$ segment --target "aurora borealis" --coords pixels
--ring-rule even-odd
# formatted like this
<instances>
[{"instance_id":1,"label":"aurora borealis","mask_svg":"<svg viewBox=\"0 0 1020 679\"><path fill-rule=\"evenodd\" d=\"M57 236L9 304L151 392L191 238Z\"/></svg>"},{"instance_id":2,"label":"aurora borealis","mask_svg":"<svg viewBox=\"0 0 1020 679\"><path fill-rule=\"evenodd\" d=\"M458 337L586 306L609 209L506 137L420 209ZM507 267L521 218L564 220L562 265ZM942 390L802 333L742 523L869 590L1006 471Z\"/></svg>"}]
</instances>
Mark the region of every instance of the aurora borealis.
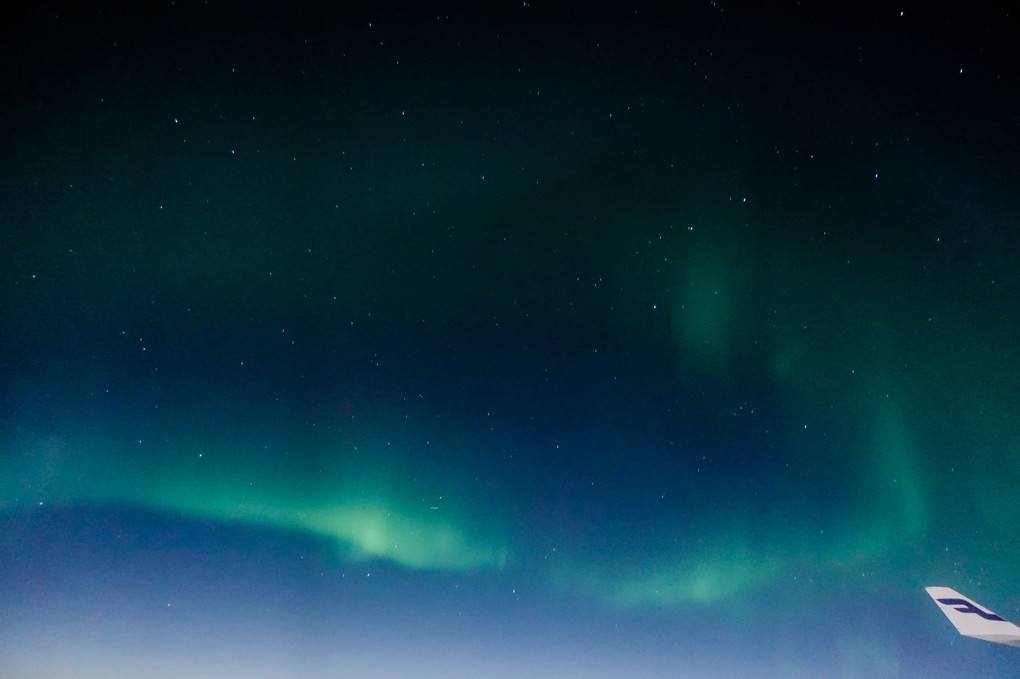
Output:
<instances>
[{"instance_id":1,"label":"aurora borealis","mask_svg":"<svg viewBox=\"0 0 1020 679\"><path fill-rule=\"evenodd\" d=\"M1020 53L1016 12L975 2L947 8L787 3L594 4L580 13L540 1L471 6L425 3L128 3L50 4L19 16L2 40L0 140L0 678L121 677L904 677L1017 676L1020 658L1013 650L958 637L922 589L949 585L1020 624Z\"/></svg>"}]
</instances>

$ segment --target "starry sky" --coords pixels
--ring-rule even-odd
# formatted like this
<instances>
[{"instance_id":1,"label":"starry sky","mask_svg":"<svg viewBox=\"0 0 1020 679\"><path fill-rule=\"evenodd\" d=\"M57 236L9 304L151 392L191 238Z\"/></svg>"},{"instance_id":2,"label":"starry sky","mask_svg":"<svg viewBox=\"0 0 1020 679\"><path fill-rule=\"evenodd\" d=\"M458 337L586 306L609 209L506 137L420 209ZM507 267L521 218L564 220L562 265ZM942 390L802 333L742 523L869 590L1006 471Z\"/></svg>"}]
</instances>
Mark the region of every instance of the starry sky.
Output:
<instances>
[{"instance_id":1,"label":"starry sky","mask_svg":"<svg viewBox=\"0 0 1020 679\"><path fill-rule=\"evenodd\" d=\"M1020 623L1020 56L1018 15L1000 5L783 2L590 3L582 12L551 2L442 3L44 2L7 20L0 45L0 637L3 678L688 677L1016 677L1020 658L1012 649L958 637L921 588L945 584Z\"/></svg>"}]
</instances>

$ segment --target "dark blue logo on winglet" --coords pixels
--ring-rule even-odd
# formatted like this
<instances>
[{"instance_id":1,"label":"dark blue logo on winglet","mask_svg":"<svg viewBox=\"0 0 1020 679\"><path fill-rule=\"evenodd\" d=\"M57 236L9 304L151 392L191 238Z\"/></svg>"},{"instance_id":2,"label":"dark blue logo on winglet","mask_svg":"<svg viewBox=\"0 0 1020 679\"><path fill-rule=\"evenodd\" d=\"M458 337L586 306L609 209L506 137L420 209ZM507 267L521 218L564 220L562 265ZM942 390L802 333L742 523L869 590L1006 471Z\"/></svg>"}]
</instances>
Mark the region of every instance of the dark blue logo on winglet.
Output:
<instances>
[{"instance_id":1,"label":"dark blue logo on winglet","mask_svg":"<svg viewBox=\"0 0 1020 679\"><path fill-rule=\"evenodd\" d=\"M945 605L954 607L954 610L964 613L973 613L987 620L994 621L1003 621L1003 618L979 608L971 602L965 599L947 598L942 599L938 599L938 602Z\"/></svg>"}]
</instances>

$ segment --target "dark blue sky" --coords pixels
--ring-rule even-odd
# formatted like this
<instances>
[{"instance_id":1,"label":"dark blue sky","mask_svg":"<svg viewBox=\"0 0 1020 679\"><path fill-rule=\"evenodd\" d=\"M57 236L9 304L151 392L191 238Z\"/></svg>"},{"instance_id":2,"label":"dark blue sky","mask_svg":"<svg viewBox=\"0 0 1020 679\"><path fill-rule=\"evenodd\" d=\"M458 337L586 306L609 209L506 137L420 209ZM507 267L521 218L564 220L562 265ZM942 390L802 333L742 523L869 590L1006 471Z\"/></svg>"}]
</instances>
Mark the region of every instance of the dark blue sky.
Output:
<instances>
[{"instance_id":1,"label":"dark blue sky","mask_svg":"<svg viewBox=\"0 0 1020 679\"><path fill-rule=\"evenodd\" d=\"M0 86L0 524L0 656L10 677L561 677L941 677L1014 675L1020 661L1010 650L957 637L921 587L949 585L1020 621L1018 573L1020 217L1017 17L975 2L949 9L800 3L685 2L675 9L596 3L577 13L543 1L471 7L387 3L341 10L316 3L98 3L27 10L4 34Z\"/></svg>"}]
</instances>

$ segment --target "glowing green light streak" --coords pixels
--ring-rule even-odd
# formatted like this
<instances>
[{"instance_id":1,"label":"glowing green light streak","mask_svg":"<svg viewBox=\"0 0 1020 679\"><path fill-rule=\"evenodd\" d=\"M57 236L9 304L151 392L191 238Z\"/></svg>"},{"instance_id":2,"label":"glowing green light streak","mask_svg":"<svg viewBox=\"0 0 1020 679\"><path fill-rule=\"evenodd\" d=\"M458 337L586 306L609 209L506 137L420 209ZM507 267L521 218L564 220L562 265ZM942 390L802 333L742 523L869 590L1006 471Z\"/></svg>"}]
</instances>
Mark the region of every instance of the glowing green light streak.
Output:
<instances>
[{"instance_id":1,"label":"glowing green light streak","mask_svg":"<svg viewBox=\"0 0 1020 679\"><path fill-rule=\"evenodd\" d=\"M503 567L506 560L506 548L500 545L486 543L469 534L459 523L440 510L402 506L398 503L379 500L352 503L341 501L328 505L251 501L242 493L235 495L228 492L203 501L189 502L176 493L156 492L138 504L185 515L290 530L337 539L353 550L353 556L359 558L382 558L414 569L472 570Z\"/></svg>"},{"instance_id":2,"label":"glowing green light streak","mask_svg":"<svg viewBox=\"0 0 1020 679\"><path fill-rule=\"evenodd\" d=\"M468 512L449 499L432 504L405 491L393 490L397 484L373 478L364 471L343 473L335 469L302 478L301 474L272 473L266 460L232 460L206 470L199 464L170 466L168 459L146 471L128 455L111 456L94 445L85 448L55 439L34 442L6 460L0 470L0 508L66 502L124 503L185 516L299 532L338 540L353 558L380 558L414 569L473 570L504 567L508 549L501 539L469 530Z\"/></svg>"}]
</instances>

